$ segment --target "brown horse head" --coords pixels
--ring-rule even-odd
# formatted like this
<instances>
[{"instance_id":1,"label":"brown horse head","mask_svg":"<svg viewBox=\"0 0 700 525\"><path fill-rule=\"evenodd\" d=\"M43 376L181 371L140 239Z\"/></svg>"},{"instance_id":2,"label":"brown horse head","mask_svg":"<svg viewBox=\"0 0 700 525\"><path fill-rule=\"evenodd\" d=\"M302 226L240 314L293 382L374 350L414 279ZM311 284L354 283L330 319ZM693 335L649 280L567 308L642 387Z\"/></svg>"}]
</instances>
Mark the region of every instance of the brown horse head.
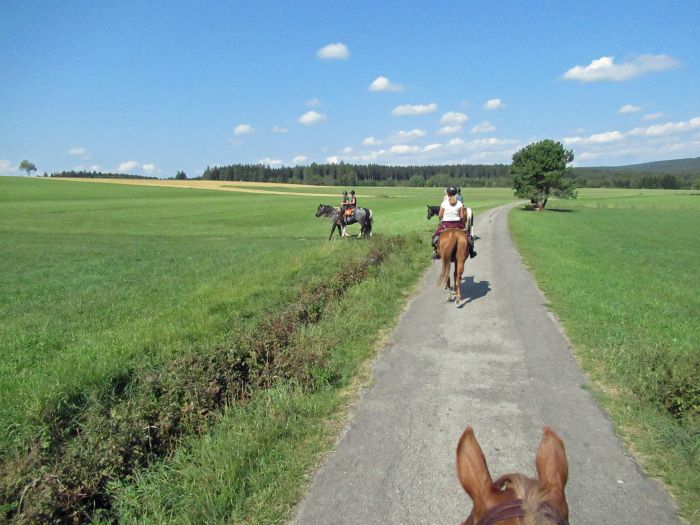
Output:
<instances>
[{"instance_id":1,"label":"brown horse head","mask_svg":"<svg viewBox=\"0 0 700 525\"><path fill-rule=\"evenodd\" d=\"M493 481L489 472L484 455L471 427L467 427L460 439L457 449L457 473L462 486L473 502L472 512L463 525L489 525L497 523L505 525L538 525L551 524L568 525L568 507L564 492L568 474L568 466L563 442L551 428L544 427L543 435L536 456L537 479L531 479L522 474L509 474Z\"/></svg>"}]
</instances>

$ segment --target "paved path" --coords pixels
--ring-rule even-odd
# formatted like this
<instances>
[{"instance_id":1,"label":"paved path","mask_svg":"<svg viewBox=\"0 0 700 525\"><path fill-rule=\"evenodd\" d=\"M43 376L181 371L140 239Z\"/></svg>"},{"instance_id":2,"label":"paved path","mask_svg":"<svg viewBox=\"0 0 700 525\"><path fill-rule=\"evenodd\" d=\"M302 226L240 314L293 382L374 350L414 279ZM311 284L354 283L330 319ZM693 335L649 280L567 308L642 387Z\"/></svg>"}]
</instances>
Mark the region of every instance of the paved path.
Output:
<instances>
[{"instance_id":1,"label":"paved path","mask_svg":"<svg viewBox=\"0 0 700 525\"><path fill-rule=\"evenodd\" d=\"M457 441L467 423L473 426L494 476L515 470L534 475L534 457L544 424L554 427L566 444L570 474L566 492L571 512L571 524L679 524L668 497L658 484L645 478L613 432L612 425L584 387L586 381L576 365L570 347L512 245L507 226L507 208L499 208L477 216L478 257L466 264L464 290L468 299L460 310L446 300L446 292L436 287L437 263L427 274L419 293L408 305L393 336L374 364L374 383L359 399L351 420L333 452L316 474L309 493L299 506L294 525L330 524L458 524L467 517L471 504L456 478L454 460Z\"/></svg>"}]
</instances>

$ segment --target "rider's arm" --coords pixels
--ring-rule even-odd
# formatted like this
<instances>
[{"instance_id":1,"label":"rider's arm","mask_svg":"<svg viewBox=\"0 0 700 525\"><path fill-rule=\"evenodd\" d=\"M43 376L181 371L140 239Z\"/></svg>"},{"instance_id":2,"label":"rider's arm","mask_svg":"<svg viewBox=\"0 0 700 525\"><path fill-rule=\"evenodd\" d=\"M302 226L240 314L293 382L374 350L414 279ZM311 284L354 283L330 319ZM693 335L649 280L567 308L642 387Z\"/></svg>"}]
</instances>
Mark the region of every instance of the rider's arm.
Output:
<instances>
[{"instance_id":1,"label":"rider's arm","mask_svg":"<svg viewBox=\"0 0 700 525\"><path fill-rule=\"evenodd\" d=\"M438 215L439 219L441 220L443 219L444 211L445 211L443 207L441 205Z\"/></svg>"},{"instance_id":2,"label":"rider's arm","mask_svg":"<svg viewBox=\"0 0 700 525\"><path fill-rule=\"evenodd\" d=\"M464 224L466 221L466 208L464 207L460 207L460 212L459 210L461 222L462 221Z\"/></svg>"}]
</instances>

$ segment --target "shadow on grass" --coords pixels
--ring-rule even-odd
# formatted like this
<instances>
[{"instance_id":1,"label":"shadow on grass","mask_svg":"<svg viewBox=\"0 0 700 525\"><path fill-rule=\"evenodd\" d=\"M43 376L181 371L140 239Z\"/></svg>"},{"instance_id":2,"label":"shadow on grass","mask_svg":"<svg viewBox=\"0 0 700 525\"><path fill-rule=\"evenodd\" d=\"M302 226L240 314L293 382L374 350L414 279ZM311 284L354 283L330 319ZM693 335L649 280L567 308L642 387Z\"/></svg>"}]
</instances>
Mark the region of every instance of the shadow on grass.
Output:
<instances>
[{"instance_id":1,"label":"shadow on grass","mask_svg":"<svg viewBox=\"0 0 700 525\"><path fill-rule=\"evenodd\" d=\"M461 282L461 292L463 301L458 308L462 308L466 304L485 296L491 289L489 281L482 281L476 282L473 277L468 277Z\"/></svg>"},{"instance_id":2,"label":"shadow on grass","mask_svg":"<svg viewBox=\"0 0 700 525\"><path fill-rule=\"evenodd\" d=\"M543 210L536 210L530 206L525 206L517 209L522 212L532 212L539 211L550 212L571 213L575 213L579 211L579 210L563 208L546 208Z\"/></svg>"}]
</instances>

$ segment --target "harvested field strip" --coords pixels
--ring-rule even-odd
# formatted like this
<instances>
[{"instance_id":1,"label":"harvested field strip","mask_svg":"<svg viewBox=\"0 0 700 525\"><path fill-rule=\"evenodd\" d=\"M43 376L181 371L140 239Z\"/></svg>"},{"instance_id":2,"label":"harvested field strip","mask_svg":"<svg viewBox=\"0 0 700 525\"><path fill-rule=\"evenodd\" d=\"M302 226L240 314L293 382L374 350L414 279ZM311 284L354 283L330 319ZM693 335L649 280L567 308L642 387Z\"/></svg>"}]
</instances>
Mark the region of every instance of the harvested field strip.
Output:
<instances>
[{"instance_id":1,"label":"harvested field strip","mask_svg":"<svg viewBox=\"0 0 700 525\"><path fill-rule=\"evenodd\" d=\"M306 349L296 347L294 343L301 328L319 322L328 307L341 299L348 290L368 276L389 253L400 251L405 242L399 238L387 240L364 256L351 261L329 282L300 292L298 301L278 313L264 317L252 330L234 335L229 344L219 348L204 349L175 359L160 370L135 370L114 388L110 397L97 400L84 400L79 410L73 409L62 414L62 406L47 410L53 432L43 443L32 443L27 448L31 453L3 465L2 504L4 518L21 522L87 522L98 512L104 516L112 506L107 486L111 482L129 477L155 460L170 453L183 436L197 434L217 419L220 407L230 401L244 401L256 392L281 382L291 382L303 388L315 388L312 370L324 367L328 349Z\"/></svg>"},{"instance_id":2,"label":"harvested field strip","mask_svg":"<svg viewBox=\"0 0 700 525\"><path fill-rule=\"evenodd\" d=\"M315 196L339 200L337 192L316 192L294 191L295 185L270 183L247 183L231 181L158 180L144 179L97 179L75 178L61 178L52 180L62 180L76 182L86 182L140 186L211 190L276 195ZM285 191L276 190L270 188L285 188Z\"/></svg>"}]
</instances>

